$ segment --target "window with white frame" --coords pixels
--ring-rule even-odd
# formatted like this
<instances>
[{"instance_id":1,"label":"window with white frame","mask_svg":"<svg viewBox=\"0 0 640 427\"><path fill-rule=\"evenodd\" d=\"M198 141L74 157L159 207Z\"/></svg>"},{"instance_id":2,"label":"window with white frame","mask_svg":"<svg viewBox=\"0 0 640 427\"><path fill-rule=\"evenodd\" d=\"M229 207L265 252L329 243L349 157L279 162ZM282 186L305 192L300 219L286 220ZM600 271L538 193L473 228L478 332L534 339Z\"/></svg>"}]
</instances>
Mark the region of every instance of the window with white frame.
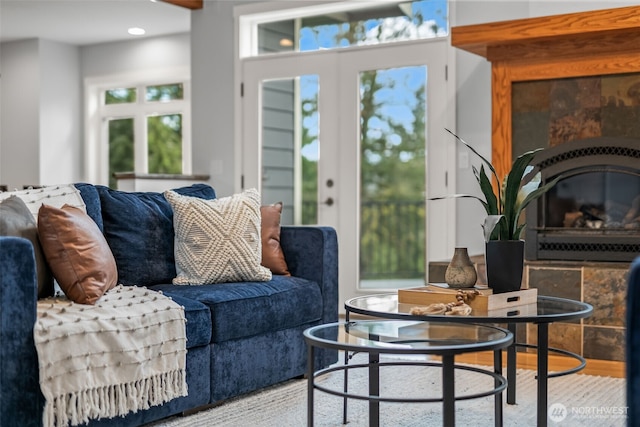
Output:
<instances>
[{"instance_id":1,"label":"window with white frame","mask_svg":"<svg viewBox=\"0 0 640 427\"><path fill-rule=\"evenodd\" d=\"M97 165L93 181L107 184L114 189L117 185L114 173L132 172L136 174L191 174L190 139L190 115L189 84L187 80L176 79L163 81L135 83L120 82L96 85L90 89L93 100L95 115L88 122L91 128L88 133L95 138L89 138L97 147L89 148L88 165Z\"/></svg>"},{"instance_id":2,"label":"window with white frame","mask_svg":"<svg viewBox=\"0 0 640 427\"><path fill-rule=\"evenodd\" d=\"M449 33L449 13L448 0L391 0L385 1L323 3L313 6L304 5L270 13L248 14L240 17L240 25L246 31L241 31L240 57L248 57L290 52L303 52L368 45L376 45L404 41L447 37Z\"/></svg>"}]
</instances>

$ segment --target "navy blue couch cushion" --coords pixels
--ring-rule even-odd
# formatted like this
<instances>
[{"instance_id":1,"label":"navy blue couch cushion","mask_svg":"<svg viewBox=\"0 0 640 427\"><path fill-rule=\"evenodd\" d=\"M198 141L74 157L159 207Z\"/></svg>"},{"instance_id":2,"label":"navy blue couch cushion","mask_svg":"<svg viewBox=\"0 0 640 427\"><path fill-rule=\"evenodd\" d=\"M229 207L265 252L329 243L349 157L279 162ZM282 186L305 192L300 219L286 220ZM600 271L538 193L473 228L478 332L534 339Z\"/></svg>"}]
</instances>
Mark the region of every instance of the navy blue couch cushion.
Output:
<instances>
[{"instance_id":1,"label":"navy blue couch cushion","mask_svg":"<svg viewBox=\"0 0 640 427\"><path fill-rule=\"evenodd\" d=\"M181 296L198 301L208 306L211 311L212 332L211 343L218 343L230 340L257 335L267 332L286 329L315 322L321 320L323 308L321 292L318 283L300 278L274 275L270 282L242 282L192 286L164 284L149 287L155 290L162 290L166 296Z\"/></svg>"},{"instance_id":2,"label":"navy blue couch cushion","mask_svg":"<svg viewBox=\"0 0 640 427\"><path fill-rule=\"evenodd\" d=\"M205 305L197 301L180 296L166 294L166 296L171 297L173 301L180 305L184 308L186 320L186 327L187 349L209 344L211 340L211 317L209 308Z\"/></svg>"},{"instance_id":3,"label":"navy blue couch cushion","mask_svg":"<svg viewBox=\"0 0 640 427\"><path fill-rule=\"evenodd\" d=\"M96 186L100 199L104 235L115 257L118 271L118 283L125 285L134 285L145 286L163 283L170 283L176 275L174 252L173 210L162 193L148 192L126 192L114 190L104 186ZM213 188L204 184L195 184L191 186L175 189L178 194L206 199L214 199L216 196Z\"/></svg>"}]
</instances>

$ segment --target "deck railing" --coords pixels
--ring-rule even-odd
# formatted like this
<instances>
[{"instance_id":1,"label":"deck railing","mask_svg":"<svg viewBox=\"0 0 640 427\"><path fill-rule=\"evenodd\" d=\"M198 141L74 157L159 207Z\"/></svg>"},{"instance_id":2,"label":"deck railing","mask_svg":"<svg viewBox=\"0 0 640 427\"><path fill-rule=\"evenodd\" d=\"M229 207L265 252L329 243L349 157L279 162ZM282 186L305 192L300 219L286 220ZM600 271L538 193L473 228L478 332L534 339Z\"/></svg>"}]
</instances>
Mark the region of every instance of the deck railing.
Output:
<instances>
[{"instance_id":1,"label":"deck railing","mask_svg":"<svg viewBox=\"0 0 640 427\"><path fill-rule=\"evenodd\" d=\"M425 204L422 199L412 201L362 201L360 208L360 279L365 280L396 279L406 279L423 278L425 274ZM303 209L308 218L315 218L316 203L304 203Z\"/></svg>"}]
</instances>

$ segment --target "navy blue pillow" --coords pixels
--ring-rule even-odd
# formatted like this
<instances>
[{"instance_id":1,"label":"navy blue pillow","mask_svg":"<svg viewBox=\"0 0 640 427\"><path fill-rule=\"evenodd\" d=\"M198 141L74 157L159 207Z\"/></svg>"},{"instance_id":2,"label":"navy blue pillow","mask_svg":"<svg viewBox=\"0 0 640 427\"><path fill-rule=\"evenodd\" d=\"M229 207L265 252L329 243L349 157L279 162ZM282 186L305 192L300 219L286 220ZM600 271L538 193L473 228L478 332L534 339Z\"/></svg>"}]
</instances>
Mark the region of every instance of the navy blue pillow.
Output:
<instances>
[{"instance_id":1,"label":"navy blue pillow","mask_svg":"<svg viewBox=\"0 0 640 427\"><path fill-rule=\"evenodd\" d=\"M173 212L171 206L161 193L147 192L125 192L110 189L104 186L96 186L100 199L104 234L116 261L118 272L118 284L146 286L164 283L170 283L175 276ZM194 185L173 190L179 194L206 199L216 199L214 188L204 184L194 184Z\"/></svg>"},{"instance_id":2,"label":"navy blue pillow","mask_svg":"<svg viewBox=\"0 0 640 427\"><path fill-rule=\"evenodd\" d=\"M78 189L83 200L85 204L87 213L94 221L97 224L100 231L103 231L103 225L101 212L100 201L99 195L95 186L91 184L85 183L75 183L74 186Z\"/></svg>"}]
</instances>

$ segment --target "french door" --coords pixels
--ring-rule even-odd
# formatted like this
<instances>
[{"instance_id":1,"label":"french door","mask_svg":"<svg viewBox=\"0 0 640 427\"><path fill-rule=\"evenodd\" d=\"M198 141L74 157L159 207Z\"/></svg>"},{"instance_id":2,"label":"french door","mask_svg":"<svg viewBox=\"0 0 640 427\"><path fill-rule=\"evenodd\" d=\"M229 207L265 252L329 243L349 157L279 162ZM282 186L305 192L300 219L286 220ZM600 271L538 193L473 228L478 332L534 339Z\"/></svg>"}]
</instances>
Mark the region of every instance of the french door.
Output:
<instances>
[{"instance_id":1,"label":"french door","mask_svg":"<svg viewBox=\"0 0 640 427\"><path fill-rule=\"evenodd\" d=\"M244 188L258 187L264 204L282 201L284 205L283 224L320 224L335 227L338 233L340 264L340 300L355 296L421 285L427 280L427 260L446 259L452 247L454 220L450 204L427 203L428 194L446 194L446 172L454 156L444 128L452 125L447 113L448 98L446 76L446 40L397 43L381 46L256 57L243 60L242 137L242 168Z\"/></svg>"}]
</instances>

